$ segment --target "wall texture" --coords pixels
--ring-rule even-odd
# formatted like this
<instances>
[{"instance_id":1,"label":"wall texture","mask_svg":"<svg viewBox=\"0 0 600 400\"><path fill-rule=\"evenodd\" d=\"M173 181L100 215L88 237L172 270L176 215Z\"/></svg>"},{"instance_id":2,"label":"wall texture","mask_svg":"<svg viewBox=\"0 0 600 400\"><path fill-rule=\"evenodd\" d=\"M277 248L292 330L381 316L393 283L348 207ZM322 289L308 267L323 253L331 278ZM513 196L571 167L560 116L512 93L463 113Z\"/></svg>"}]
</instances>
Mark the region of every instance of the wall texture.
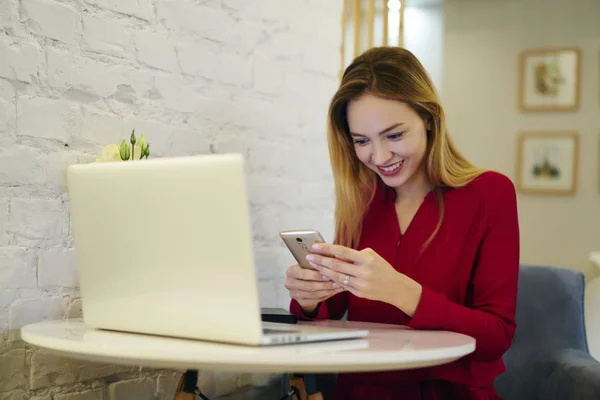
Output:
<instances>
[{"instance_id":1,"label":"wall texture","mask_svg":"<svg viewBox=\"0 0 600 400\"><path fill-rule=\"evenodd\" d=\"M68 361L23 344L18 329L31 322L81 316L64 172L70 163L94 161L103 145L128 137L132 129L145 134L155 157L220 152L242 152L247 159L256 259L260 277L261 305L286 307L289 299L283 285L284 270L293 262L276 235L281 229L316 228L331 240L333 196L325 136L326 106L336 87L339 63L341 1L293 0L0 0L0 400L111 400L169 398L177 377L169 371L153 371ZM202 387L210 397L226 393L248 379L234 375L202 372Z\"/></svg>"},{"instance_id":2,"label":"wall texture","mask_svg":"<svg viewBox=\"0 0 600 400\"><path fill-rule=\"evenodd\" d=\"M580 135L578 192L573 197L522 195L518 197L522 238L522 262L555 265L580 270L589 276L594 274L588 258L590 251L599 249L600 227L598 220L600 213L599 171L598 151L600 127L599 88L600 26L598 22L600 3L594 0L574 0L567 2L556 0L500 1L448 0L445 6L444 81L442 92L452 134L460 148L471 160L484 167L497 169L512 178L516 177L516 145L518 132L533 130L577 130ZM582 51L582 94L580 111L570 112L521 113L518 106L519 53L525 49L560 47L577 45Z\"/></svg>"}]
</instances>

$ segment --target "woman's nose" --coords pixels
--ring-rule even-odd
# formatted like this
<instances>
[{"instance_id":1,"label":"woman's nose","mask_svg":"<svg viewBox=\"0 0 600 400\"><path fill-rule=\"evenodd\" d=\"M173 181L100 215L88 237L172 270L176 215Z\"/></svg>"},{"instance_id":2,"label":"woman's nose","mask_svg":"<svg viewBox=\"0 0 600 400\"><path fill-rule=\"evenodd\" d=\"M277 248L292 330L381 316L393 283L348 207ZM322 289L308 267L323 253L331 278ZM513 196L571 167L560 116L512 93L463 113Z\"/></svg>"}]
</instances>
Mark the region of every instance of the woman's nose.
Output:
<instances>
[{"instance_id":1,"label":"woman's nose","mask_svg":"<svg viewBox=\"0 0 600 400\"><path fill-rule=\"evenodd\" d=\"M374 163L378 165L386 165L386 161L387 162L392 158L392 154L386 144L377 144L374 146L373 157L372 155L373 160L373 164Z\"/></svg>"}]
</instances>

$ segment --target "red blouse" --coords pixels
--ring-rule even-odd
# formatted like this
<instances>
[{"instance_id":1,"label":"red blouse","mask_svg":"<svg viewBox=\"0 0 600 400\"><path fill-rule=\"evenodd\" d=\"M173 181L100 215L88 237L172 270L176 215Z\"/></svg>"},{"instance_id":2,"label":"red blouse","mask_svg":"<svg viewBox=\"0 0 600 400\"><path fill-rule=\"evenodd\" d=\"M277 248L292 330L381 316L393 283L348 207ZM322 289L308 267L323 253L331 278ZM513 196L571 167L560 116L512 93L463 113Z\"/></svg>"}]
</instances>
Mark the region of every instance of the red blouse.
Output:
<instances>
[{"instance_id":1,"label":"red blouse","mask_svg":"<svg viewBox=\"0 0 600 400\"><path fill-rule=\"evenodd\" d=\"M412 319L396 307L386 303L362 299L347 292L341 292L320 305L316 319L340 319L346 311L348 320L406 325L416 329L454 331L476 338L476 350L471 354L452 363L440 366L406 371L340 374L337 381L336 399L453 399L499 399L493 387L495 378L504 371L502 356L510 347L515 329L515 315L519 258L519 231L516 198L513 184L507 177L495 172L485 172L464 188L446 189L443 194L445 213L441 228L427 248L421 253L422 246L435 229L440 214L434 191L427 195L404 234L401 234L394 205L395 193L393 189L380 185L364 219L362 236L358 249L371 248L388 261L394 268L422 285L422 298ZM292 299L289 310L301 318L307 319L296 301Z\"/></svg>"}]
</instances>

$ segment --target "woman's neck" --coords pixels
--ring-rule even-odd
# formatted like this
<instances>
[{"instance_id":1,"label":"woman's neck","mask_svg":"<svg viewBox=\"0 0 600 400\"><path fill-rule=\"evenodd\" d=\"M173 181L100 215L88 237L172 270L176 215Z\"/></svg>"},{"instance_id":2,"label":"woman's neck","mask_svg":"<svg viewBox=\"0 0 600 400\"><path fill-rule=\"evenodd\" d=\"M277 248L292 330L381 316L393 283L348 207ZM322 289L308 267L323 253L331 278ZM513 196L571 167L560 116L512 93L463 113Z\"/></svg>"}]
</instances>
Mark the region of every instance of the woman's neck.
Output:
<instances>
[{"instance_id":1,"label":"woman's neck","mask_svg":"<svg viewBox=\"0 0 600 400\"><path fill-rule=\"evenodd\" d=\"M432 186L428 180L425 171L419 171L405 183L402 186L395 188L396 196L396 204L400 203L409 204L417 203L417 204L421 203L428 193L432 190Z\"/></svg>"}]
</instances>

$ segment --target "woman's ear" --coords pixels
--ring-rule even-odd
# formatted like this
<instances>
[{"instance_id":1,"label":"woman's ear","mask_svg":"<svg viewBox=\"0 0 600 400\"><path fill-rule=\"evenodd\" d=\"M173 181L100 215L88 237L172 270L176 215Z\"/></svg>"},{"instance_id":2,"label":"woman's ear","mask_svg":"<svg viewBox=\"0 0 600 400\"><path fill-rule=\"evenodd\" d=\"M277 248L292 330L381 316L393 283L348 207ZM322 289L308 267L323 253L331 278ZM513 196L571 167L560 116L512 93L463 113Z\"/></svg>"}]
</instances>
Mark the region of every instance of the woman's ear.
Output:
<instances>
[{"instance_id":1,"label":"woman's ear","mask_svg":"<svg viewBox=\"0 0 600 400\"><path fill-rule=\"evenodd\" d=\"M432 127L431 120L432 119L428 118L425 121L426 132L427 131L431 131Z\"/></svg>"}]
</instances>

